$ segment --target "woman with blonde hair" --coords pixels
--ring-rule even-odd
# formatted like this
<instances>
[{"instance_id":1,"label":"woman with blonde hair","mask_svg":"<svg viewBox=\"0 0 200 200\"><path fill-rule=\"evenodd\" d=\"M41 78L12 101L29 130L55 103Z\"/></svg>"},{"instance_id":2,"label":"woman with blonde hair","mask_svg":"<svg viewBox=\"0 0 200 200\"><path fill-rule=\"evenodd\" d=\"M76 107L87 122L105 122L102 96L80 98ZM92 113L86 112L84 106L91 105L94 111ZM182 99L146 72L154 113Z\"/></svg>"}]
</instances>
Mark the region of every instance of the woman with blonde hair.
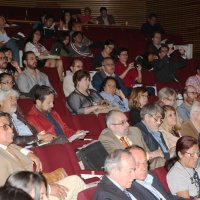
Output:
<instances>
[{"instance_id":1,"label":"woman with blonde hair","mask_svg":"<svg viewBox=\"0 0 200 200\"><path fill-rule=\"evenodd\" d=\"M159 130L162 134L166 144L170 152L170 157L173 157L175 152L176 143L177 141L181 136L179 131L180 129L180 123L177 116L176 111L174 107L169 105L164 105L163 108L164 117L163 115L163 121L160 127L159 126Z\"/></svg>"},{"instance_id":2,"label":"woman with blonde hair","mask_svg":"<svg viewBox=\"0 0 200 200\"><path fill-rule=\"evenodd\" d=\"M137 87L132 90L129 100L130 116L130 123L132 127L134 125L141 121L140 112L141 108L148 103L148 92L146 88L144 87Z\"/></svg>"}]
</instances>

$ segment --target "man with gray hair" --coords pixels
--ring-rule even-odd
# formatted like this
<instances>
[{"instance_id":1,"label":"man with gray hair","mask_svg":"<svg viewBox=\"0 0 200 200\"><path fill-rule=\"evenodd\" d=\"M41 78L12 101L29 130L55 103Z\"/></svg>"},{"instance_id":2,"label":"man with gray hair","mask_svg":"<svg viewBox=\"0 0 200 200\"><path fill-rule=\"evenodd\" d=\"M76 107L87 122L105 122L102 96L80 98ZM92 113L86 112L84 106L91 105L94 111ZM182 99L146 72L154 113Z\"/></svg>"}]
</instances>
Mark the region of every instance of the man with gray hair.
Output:
<instances>
[{"instance_id":1,"label":"man with gray hair","mask_svg":"<svg viewBox=\"0 0 200 200\"><path fill-rule=\"evenodd\" d=\"M14 126L14 143L19 145L26 146L31 145L35 145L38 141L39 140L46 142L51 142L49 141L53 140L53 135L49 134L42 130L39 134L36 128L29 124L17 110L17 100L19 96L19 93L15 90L11 89L7 91L0 90L0 111L3 112L9 113L11 116L12 121Z\"/></svg>"},{"instance_id":2,"label":"man with gray hair","mask_svg":"<svg viewBox=\"0 0 200 200\"><path fill-rule=\"evenodd\" d=\"M126 189L131 187L133 181L135 177L135 162L131 154L126 150L120 150L118 149L111 153L106 159L104 167L105 167L105 171L106 175L104 176L100 182L97 187L97 190L93 198L93 200L111 199L120 200L136 200L136 198L129 192Z\"/></svg>"},{"instance_id":3,"label":"man with gray hair","mask_svg":"<svg viewBox=\"0 0 200 200\"><path fill-rule=\"evenodd\" d=\"M167 160L170 158L170 154L163 137L161 133L159 131L159 126L161 125L163 116L163 109L158 105L154 103L148 103L141 109L140 114L142 120L138 123L136 125L140 130L143 136L143 138L146 144L150 151L160 151L160 156Z\"/></svg>"},{"instance_id":4,"label":"man with gray hair","mask_svg":"<svg viewBox=\"0 0 200 200\"><path fill-rule=\"evenodd\" d=\"M191 108L190 115L190 119L182 124L181 126L181 130L180 131L182 136L191 136L197 139L198 139L200 131L200 103L199 101L195 101L192 106Z\"/></svg>"},{"instance_id":5,"label":"man with gray hair","mask_svg":"<svg viewBox=\"0 0 200 200\"><path fill-rule=\"evenodd\" d=\"M163 158L160 158L164 156L163 155L162 151L158 149L158 148L152 151L150 150L149 149L144 140L141 131L136 127L129 127L129 123L128 123L126 115L122 112L118 110L113 110L108 113L106 119L107 128L102 131L99 137L99 140L107 151L109 153L110 153L117 149L124 149L132 145L136 145L140 146L145 149L146 152L148 152L147 155L150 160L150 167L151 169L156 167L163 166L164 164Z\"/></svg>"}]
</instances>

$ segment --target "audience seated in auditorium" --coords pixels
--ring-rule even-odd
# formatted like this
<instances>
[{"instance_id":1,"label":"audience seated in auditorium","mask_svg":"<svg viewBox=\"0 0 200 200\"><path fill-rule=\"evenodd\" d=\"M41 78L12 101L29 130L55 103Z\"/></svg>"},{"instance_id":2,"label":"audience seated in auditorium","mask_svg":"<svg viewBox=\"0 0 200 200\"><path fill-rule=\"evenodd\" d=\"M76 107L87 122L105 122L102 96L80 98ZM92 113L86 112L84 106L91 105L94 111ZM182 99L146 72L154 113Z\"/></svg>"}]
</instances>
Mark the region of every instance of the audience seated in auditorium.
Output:
<instances>
[{"instance_id":1,"label":"audience seated in auditorium","mask_svg":"<svg viewBox=\"0 0 200 200\"><path fill-rule=\"evenodd\" d=\"M158 18L156 14L155 13L151 13L151 15L150 13L147 19L147 22L143 24L141 28L141 32L142 32L147 35L151 35L155 32L157 31L161 33L161 34L165 33L163 27L158 23L157 22L157 18Z\"/></svg>"},{"instance_id":2,"label":"audience seated in auditorium","mask_svg":"<svg viewBox=\"0 0 200 200\"><path fill-rule=\"evenodd\" d=\"M67 103L66 104L69 110L74 114L83 114L98 113L105 112L107 108L108 107L104 105L100 105L103 99L102 98L96 91L92 89L87 89L89 88L90 80L90 76L89 72L81 70L79 70L75 72L73 76L73 80L75 88L75 90L71 93L67 99Z\"/></svg>"},{"instance_id":3,"label":"audience seated in auditorium","mask_svg":"<svg viewBox=\"0 0 200 200\"><path fill-rule=\"evenodd\" d=\"M130 117L130 125L133 126L139 122L141 121L140 112L142 107L148 103L148 92L146 88L144 87L137 87L133 89L129 98Z\"/></svg>"},{"instance_id":4,"label":"audience seated in auditorium","mask_svg":"<svg viewBox=\"0 0 200 200\"><path fill-rule=\"evenodd\" d=\"M135 162L133 158L130 153L126 150L120 150L118 149L110 154L106 159L104 166L105 171L106 175L104 176L103 177L99 184L98 183L97 189L93 197L93 200L113 199L118 200L128 200L132 199L133 200L137 200L133 196L127 189L130 188L132 183L135 178L135 166L136 168Z\"/></svg>"},{"instance_id":5,"label":"audience seated in auditorium","mask_svg":"<svg viewBox=\"0 0 200 200\"><path fill-rule=\"evenodd\" d=\"M178 115L183 122L188 121L190 117L190 113L191 107L193 103L197 98L197 92L195 87L189 85L185 87L183 91L183 103L179 106L177 107L177 111Z\"/></svg>"},{"instance_id":6,"label":"audience seated in auditorium","mask_svg":"<svg viewBox=\"0 0 200 200\"><path fill-rule=\"evenodd\" d=\"M188 77L188 78L185 84L186 86L190 85L196 88L196 89L198 93L199 96L200 92L200 64L198 64L196 68L196 75L195 75Z\"/></svg>"},{"instance_id":7,"label":"audience seated in auditorium","mask_svg":"<svg viewBox=\"0 0 200 200\"><path fill-rule=\"evenodd\" d=\"M50 55L50 54L44 46L40 43L42 35L41 31L38 29L34 29L36 30L33 30L28 40L28 41L25 46L25 52L30 51L34 52L35 56L37 56L39 60L38 59L37 67L44 67L55 68L56 66L59 76L60 80L62 80L63 76L62 78L63 68L63 64L61 59L51 59L47 57Z\"/></svg>"},{"instance_id":8,"label":"audience seated in auditorium","mask_svg":"<svg viewBox=\"0 0 200 200\"><path fill-rule=\"evenodd\" d=\"M123 112L128 112L129 110L128 104L128 100L123 93L119 87L118 87L116 79L112 77L108 77L106 78L105 78L102 84L102 92L101 90L100 94L103 98L103 99L107 100L107 102L111 105L115 106L115 107Z\"/></svg>"},{"instance_id":9,"label":"audience seated in auditorium","mask_svg":"<svg viewBox=\"0 0 200 200\"><path fill-rule=\"evenodd\" d=\"M37 86L38 85L44 85L48 86L52 88L52 87L47 76L43 73L36 69L37 65L37 61L36 57L34 53L30 51L28 51L24 53L23 58L23 63L25 66L25 70L20 74L18 78L17 83L19 90L28 96L33 96L35 89Z\"/></svg>"},{"instance_id":10,"label":"audience seated in auditorium","mask_svg":"<svg viewBox=\"0 0 200 200\"><path fill-rule=\"evenodd\" d=\"M61 16L59 25L58 30L67 31L71 31L72 29L73 22L75 22L75 21L72 17L70 12L66 10L64 11L63 11Z\"/></svg>"},{"instance_id":11,"label":"audience seated in auditorium","mask_svg":"<svg viewBox=\"0 0 200 200\"><path fill-rule=\"evenodd\" d=\"M17 109L17 100L19 96L18 92L12 89L11 89L7 91L0 90L0 111L3 112L9 113L13 123L14 133L14 143L19 145L26 146L37 145L37 142L40 140L44 142L49 142L53 140L53 135L49 134L44 131L42 131L38 133L37 128L38 127L34 127L27 122L22 115Z\"/></svg>"},{"instance_id":12,"label":"audience seated in auditorium","mask_svg":"<svg viewBox=\"0 0 200 200\"><path fill-rule=\"evenodd\" d=\"M85 7L84 10L84 15L82 15L78 16L82 24L97 24L98 22L95 17L93 17L91 16L92 12L91 8L89 7Z\"/></svg>"},{"instance_id":13,"label":"audience seated in auditorium","mask_svg":"<svg viewBox=\"0 0 200 200\"><path fill-rule=\"evenodd\" d=\"M154 103L149 103L142 107L142 108L140 112L141 120L142 118L141 122L137 123L135 126L139 128L142 134L144 140L146 144L150 151L158 151L163 159L168 160L170 157L170 153L162 134L159 130L159 128L162 122L163 116L163 109L158 105Z\"/></svg>"},{"instance_id":14,"label":"audience seated in auditorium","mask_svg":"<svg viewBox=\"0 0 200 200\"><path fill-rule=\"evenodd\" d=\"M55 28L55 23L53 18L54 17L48 14L45 16L45 19L43 29L43 35L46 37L52 37L56 35Z\"/></svg>"},{"instance_id":15,"label":"audience seated in auditorium","mask_svg":"<svg viewBox=\"0 0 200 200\"><path fill-rule=\"evenodd\" d=\"M45 178L41 173L28 171L18 171L20 172L15 172L10 175L6 181L5 186L8 187L12 187L23 190L25 192L28 194L30 194L33 199L36 200L40 199L44 200L48 200L48 193L47 182Z\"/></svg>"},{"instance_id":16,"label":"audience seated in auditorium","mask_svg":"<svg viewBox=\"0 0 200 200\"><path fill-rule=\"evenodd\" d=\"M152 40L148 46L147 49L146 53L150 54L150 53L154 55L158 55L157 56L159 55L159 50L161 46L161 42L162 36L160 32L154 32L152 35Z\"/></svg>"},{"instance_id":17,"label":"audience seated in auditorium","mask_svg":"<svg viewBox=\"0 0 200 200\"><path fill-rule=\"evenodd\" d=\"M6 21L4 16L1 13L0 15L0 48L4 47L9 48L12 50L13 54L13 60L17 62L19 65L19 48L16 43L16 41L8 36L4 28L5 28Z\"/></svg>"},{"instance_id":18,"label":"audience seated in auditorium","mask_svg":"<svg viewBox=\"0 0 200 200\"><path fill-rule=\"evenodd\" d=\"M169 48L167 45L162 45L159 50L159 58L153 61L152 65L153 65L154 70L157 81L164 82L170 81L179 82L179 81L176 76L176 70L184 67L186 63L185 55L185 51L183 48L179 49L179 51L182 56L177 61L173 61L169 56L168 58Z\"/></svg>"},{"instance_id":19,"label":"audience seated in auditorium","mask_svg":"<svg viewBox=\"0 0 200 200\"><path fill-rule=\"evenodd\" d=\"M32 27L33 30L38 29L40 29L42 31L46 20L47 12L46 11L42 11L40 15L38 20L34 22L33 26Z\"/></svg>"},{"instance_id":20,"label":"audience seated in auditorium","mask_svg":"<svg viewBox=\"0 0 200 200\"><path fill-rule=\"evenodd\" d=\"M10 200L34 200L31 196L22 190L20 189L18 189L14 187L1 186L3 187L0 187L0 200L5 200L3 199ZM46 200L45 198L44 200Z\"/></svg>"},{"instance_id":21,"label":"audience seated in auditorium","mask_svg":"<svg viewBox=\"0 0 200 200\"><path fill-rule=\"evenodd\" d=\"M83 41L83 36L82 32L78 31L77 31L72 34L72 41L70 43L69 47L70 55L73 57L93 57L93 55L91 51L89 46L84 44Z\"/></svg>"},{"instance_id":22,"label":"audience seated in auditorium","mask_svg":"<svg viewBox=\"0 0 200 200\"><path fill-rule=\"evenodd\" d=\"M117 149L124 149L132 145L136 145L140 146L145 149L146 152L148 152L148 158L150 158L150 167L153 168L163 165L164 165L164 160L160 157L163 156L162 152L159 150L153 151L151 152L145 143L144 139L143 139L141 131L138 128L134 127L129 127L129 123L128 123L126 115L122 112L118 110L113 110L108 113L106 117L106 122L107 128L104 129L101 133L99 137L99 140L102 144L108 153L110 153Z\"/></svg>"},{"instance_id":23,"label":"audience seated in auditorium","mask_svg":"<svg viewBox=\"0 0 200 200\"><path fill-rule=\"evenodd\" d=\"M181 135L180 130L181 125L180 123L174 107L169 105L164 105L163 108L163 113L164 113L163 117L163 121L160 127L159 126L159 131L161 132L164 139L167 147L168 147L171 156L172 158L175 154L175 148L177 140L179 139Z\"/></svg>"},{"instance_id":24,"label":"audience seated in auditorium","mask_svg":"<svg viewBox=\"0 0 200 200\"><path fill-rule=\"evenodd\" d=\"M142 66L139 64L138 64L135 66L133 62L132 62L128 64L128 49L124 48L119 48L118 51L117 55L119 60L118 61L115 66L115 73L122 79L125 86L128 87L132 87L137 83L141 83L142 81L142 72L141 74Z\"/></svg>"},{"instance_id":25,"label":"audience seated in auditorium","mask_svg":"<svg viewBox=\"0 0 200 200\"><path fill-rule=\"evenodd\" d=\"M1 50L4 52L7 59L8 64L7 65L6 71L10 74L12 74L15 78L16 80L18 76L22 71L18 63L16 62L18 61L13 60L13 54L11 49L9 48L2 48Z\"/></svg>"},{"instance_id":26,"label":"audience seated in auditorium","mask_svg":"<svg viewBox=\"0 0 200 200\"><path fill-rule=\"evenodd\" d=\"M99 72L95 72L97 73L93 76L92 83L93 86L99 93L101 89L101 86L105 78L110 76L114 77L117 81L117 83L120 88L125 95L126 96L128 96L130 93L132 89L128 88L126 88L122 81L119 77L119 76L115 74L115 65L113 59L110 57L106 57L102 62L102 70Z\"/></svg>"},{"instance_id":27,"label":"audience seated in auditorium","mask_svg":"<svg viewBox=\"0 0 200 200\"><path fill-rule=\"evenodd\" d=\"M176 101L176 97L177 95L174 89L167 87L163 87L163 88L159 90L158 95L158 100L157 104L162 107L165 105L169 105L175 107Z\"/></svg>"},{"instance_id":28,"label":"audience seated in auditorium","mask_svg":"<svg viewBox=\"0 0 200 200\"><path fill-rule=\"evenodd\" d=\"M186 121L181 125L181 129L180 131L182 136L188 135L186 136L191 136L197 139L199 138L200 128L200 102L196 101L195 101L191 107L190 115L190 119L189 119Z\"/></svg>"},{"instance_id":29,"label":"audience seated in auditorium","mask_svg":"<svg viewBox=\"0 0 200 200\"><path fill-rule=\"evenodd\" d=\"M110 39L109 39L105 41L103 50L99 53L98 52L95 56L94 54L93 63L93 68L96 70L101 70L102 64L102 60L103 62L104 58L108 57L112 57L112 53L115 46L114 45L114 41Z\"/></svg>"},{"instance_id":30,"label":"audience seated in auditorium","mask_svg":"<svg viewBox=\"0 0 200 200\"><path fill-rule=\"evenodd\" d=\"M69 33L64 31L58 36L58 37L57 41L52 45L51 51L51 55L55 55L59 56L66 57L70 56L70 53L68 48L69 46L70 40Z\"/></svg>"},{"instance_id":31,"label":"audience seated in auditorium","mask_svg":"<svg viewBox=\"0 0 200 200\"><path fill-rule=\"evenodd\" d=\"M172 194L187 199L196 199L196 200L200 198L199 189L199 184L200 168L198 167L199 151L199 145L197 139L194 138L190 136L183 136L177 141L176 148L176 156L174 160L173 158L169 164L168 162L168 168L170 169L167 175L167 182L170 190Z\"/></svg>"},{"instance_id":32,"label":"audience seated in auditorium","mask_svg":"<svg viewBox=\"0 0 200 200\"><path fill-rule=\"evenodd\" d=\"M129 191L132 195L133 194L136 199L141 200L155 200L160 199L171 200L175 200L182 199L166 191L159 180L152 172L148 172L148 162L147 158L146 153L143 148L140 147L136 145L135 146L129 147L128 150L134 158L136 167L135 170L135 181L132 182L132 185Z\"/></svg>"},{"instance_id":33,"label":"audience seated in auditorium","mask_svg":"<svg viewBox=\"0 0 200 200\"><path fill-rule=\"evenodd\" d=\"M111 25L115 24L115 21L113 16L108 14L107 12L107 8L105 7L101 7L100 10L100 16L97 17L98 24Z\"/></svg>"},{"instance_id":34,"label":"audience seated in auditorium","mask_svg":"<svg viewBox=\"0 0 200 200\"><path fill-rule=\"evenodd\" d=\"M36 171L42 171L42 164L39 159L39 158L35 156L32 152L26 149L22 149L22 148L14 144L12 144L13 140L13 134L12 123L9 117L9 114L5 113L0 113L0 124L3 128L0 129L0 161L1 165L0 176L0 184L1 186L5 183L7 178L14 172L26 170L29 171L33 171L33 161L36 165ZM84 189L85 189L85 184L79 177L74 175L75 176L68 176L57 182L53 184L49 184L50 190L50 195L49 199L55 198L55 197L64 199L68 200L77 198L77 193Z\"/></svg>"},{"instance_id":35,"label":"audience seated in auditorium","mask_svg":"<svg viewBox=\"0 0 200 200\"><path fill-rule=\"evenodd\" d=\"M58 113L54 110L53 109L54 105L55 93L52 89L46 86L41 86L37 88L35 92L34 99L35 104L30 110L27 117L28 122L32 124L33 126L37 128L38 131L43 131L43 130L48 133L53 135L55 138L61 136L66 135L64 136L69 137L76 133L76 131L68 127L66 123L62 120Z\"/></svg>"}]
</instances>

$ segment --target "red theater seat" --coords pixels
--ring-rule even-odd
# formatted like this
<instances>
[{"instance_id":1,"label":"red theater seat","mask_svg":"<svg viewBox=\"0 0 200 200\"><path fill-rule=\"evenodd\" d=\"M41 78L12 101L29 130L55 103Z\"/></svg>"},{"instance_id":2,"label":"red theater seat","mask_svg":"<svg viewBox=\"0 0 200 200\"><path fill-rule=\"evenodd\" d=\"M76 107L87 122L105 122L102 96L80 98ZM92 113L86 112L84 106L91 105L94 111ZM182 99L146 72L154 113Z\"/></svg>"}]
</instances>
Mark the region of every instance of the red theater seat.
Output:
<instances>
[{"instance_id":1,"label":"red theater seat","mask_svg":"<svg viewBox=\"0 0 200 200\"><path fill-rule=\"evenodd\" d=\"M92 187L90 188L89 188L80 192L78 195L78 198L76 199L81 200L92 200L93 196L96 191L96 187Z\"/></svg>"}]
</instances>

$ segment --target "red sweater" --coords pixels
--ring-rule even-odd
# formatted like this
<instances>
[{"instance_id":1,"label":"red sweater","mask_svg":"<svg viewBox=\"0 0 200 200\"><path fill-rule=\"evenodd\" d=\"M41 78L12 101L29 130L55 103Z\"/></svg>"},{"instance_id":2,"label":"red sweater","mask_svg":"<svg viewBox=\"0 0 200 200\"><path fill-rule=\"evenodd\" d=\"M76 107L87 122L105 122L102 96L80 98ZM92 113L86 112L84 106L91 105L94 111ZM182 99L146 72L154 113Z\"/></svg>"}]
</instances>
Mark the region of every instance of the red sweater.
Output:
<instances>
[{"instance_id":1,"label":"red sweater","mask_svg":"<svg viewBox=\"0 0 200 200\"><path fill-rule=\"evenodd\" d=\"M129 70L125 77L124 76L123 82L126 87L133 87L131 86L135 85L135 80L138 75L138 73L136 69L134 68L130 70ZM119 61L118 61L115 66L115 73L119 76L126 70L128 66L126 66Z\"/></svg>"},{"instance_id":2,"label":"red sweater","mask_svg":"<svg viewBox=\"0 0 200 200\"><path fill-rule=\"evenodd\" d=\"M27 118L28 122L34 126L39 132L44 130L45 131L50 133L54 135L56 135L56 133L53 124L51 124L49 120L44 116L33 106L29 112L27 116ZM76 131L70 128L63 122L61 118L57 112L53 110L52 113L52 115L54 118L58 123L67 137L69 137L73 135Z\"/></svg>"}]
</instances>

